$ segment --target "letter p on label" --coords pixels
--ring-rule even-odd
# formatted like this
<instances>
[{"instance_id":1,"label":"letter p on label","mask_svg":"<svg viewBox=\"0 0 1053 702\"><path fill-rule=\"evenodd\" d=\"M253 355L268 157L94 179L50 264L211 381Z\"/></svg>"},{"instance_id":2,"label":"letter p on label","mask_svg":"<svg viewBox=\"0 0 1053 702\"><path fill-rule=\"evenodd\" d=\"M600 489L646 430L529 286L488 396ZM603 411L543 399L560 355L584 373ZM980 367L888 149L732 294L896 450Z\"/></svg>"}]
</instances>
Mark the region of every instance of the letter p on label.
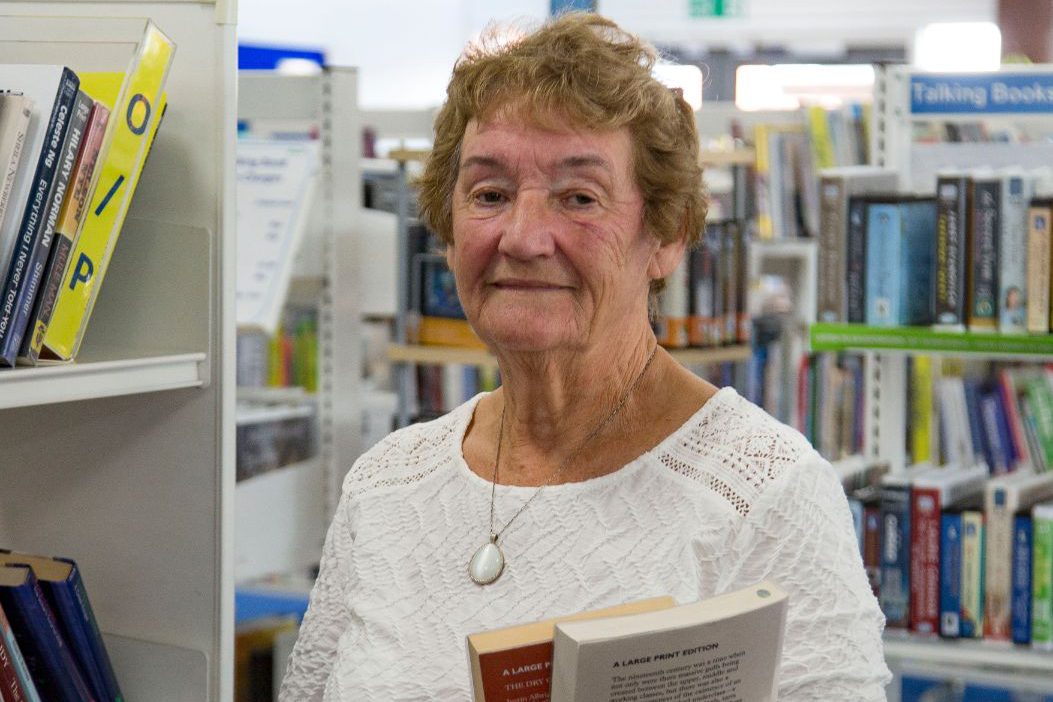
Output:
<instances>
[{"instance_id":1,"label":"letter p on label","mask_svg":"<svg viewBox=\"0 0 1053 702\"><path fill-rule=\"evenodd\" d=\"M69 289L74 291L78 283L87 283L91 278L94 272L94 266L87 254L81 253L75 264L74 269L70 278Z\"/></svg>"}]
</instances>

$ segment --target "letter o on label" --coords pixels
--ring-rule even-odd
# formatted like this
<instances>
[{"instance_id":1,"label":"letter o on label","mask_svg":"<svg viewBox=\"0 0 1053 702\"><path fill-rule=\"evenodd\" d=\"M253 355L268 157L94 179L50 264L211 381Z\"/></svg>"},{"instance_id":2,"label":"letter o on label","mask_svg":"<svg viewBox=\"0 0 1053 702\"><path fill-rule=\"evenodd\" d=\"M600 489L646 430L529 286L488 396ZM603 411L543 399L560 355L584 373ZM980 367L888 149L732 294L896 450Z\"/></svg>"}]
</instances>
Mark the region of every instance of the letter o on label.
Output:
<instances>
[{"instance_id":1,"label":"letter o on label","mask_svg":"<svg viewBox=\"0 0 1053 702\"><path fill-rule=\"evenodd\" d=\"M131 132L138 136L144 133L149 122L151 111L151 107L149 101L141 94L136 94L130 101L126 113L126 123ZM141 102L142 107L141 123L137 125L135 122L136 116L136 108Z\"/></svg>"}]
</instances>

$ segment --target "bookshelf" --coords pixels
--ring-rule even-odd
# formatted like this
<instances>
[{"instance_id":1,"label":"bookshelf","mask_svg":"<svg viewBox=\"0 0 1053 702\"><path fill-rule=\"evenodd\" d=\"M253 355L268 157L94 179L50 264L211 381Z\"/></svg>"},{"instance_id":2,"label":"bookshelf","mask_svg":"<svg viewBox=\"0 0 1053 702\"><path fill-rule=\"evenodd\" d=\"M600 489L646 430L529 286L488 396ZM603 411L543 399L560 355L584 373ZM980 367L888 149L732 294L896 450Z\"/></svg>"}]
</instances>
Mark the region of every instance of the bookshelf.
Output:
<instances>
[{"instance_id":1,"label":"bookshelf","mask_svg":"<svg viewBox=\"0 0 1053 702\"><path fill-rule=\"evenodd\" d=\"M233 177L236 47L233 3L162 1L146 2L0 2L0 62L64 63L78 71L124 70L148 16L179 45L167 85L169 105L104 282L78 362L64 367L8 370L0 373L0 446L0 542L6 547L76 558L81 567L100 627L109 640L118 678L128 699L231 699L233 694L233 591L231 574L234 408L233 341Z\"/></svg>"},{"instance_id":2,"label":"bookshelf","mask_svg":"<svg viewBox=\"0 0 1053 702\"><path fill-rule=\"evenodd\" d=\"M943 331L920 327L877 327L853 324L817 323L810 327L810 338L813 349L819 351L870 351L916 353L940 356L978 356L986 359L1017 360L1048 360L1053 354L1053 335L1008 335L995 333Z\"/></svg>"}]
</instances>

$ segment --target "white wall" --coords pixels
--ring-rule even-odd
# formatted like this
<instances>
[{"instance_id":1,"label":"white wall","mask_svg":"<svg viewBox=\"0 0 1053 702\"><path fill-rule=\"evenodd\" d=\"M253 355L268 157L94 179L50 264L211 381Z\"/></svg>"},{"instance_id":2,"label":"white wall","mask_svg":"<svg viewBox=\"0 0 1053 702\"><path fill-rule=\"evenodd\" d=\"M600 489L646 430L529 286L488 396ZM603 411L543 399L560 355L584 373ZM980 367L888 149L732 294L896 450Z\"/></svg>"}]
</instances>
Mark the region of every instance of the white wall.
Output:
<instances>
[{"instance_id":1,"label":"white wall","mask_svg":"<svg viewBox=\"0 0 1053 702\"><path fill-rule=\"evenodd\" d=\"M542 18L548 14L549 0L275 0L239 0L239 33L242 40L324 48L332 64L360 67L360 104L366 109L431 107L441 103L451 67L465 43L477 34L492 19ZM599 0L599 10L650 40L661 43L682 43L696 47L747 47L755 42L796 46L811 52L838 51L847 43L901 44L909 46L916 28L931 21L997 19L997 0L745 0L748 17L700 20L688 18L688 0Z\"/></svg>"}]
</instances>

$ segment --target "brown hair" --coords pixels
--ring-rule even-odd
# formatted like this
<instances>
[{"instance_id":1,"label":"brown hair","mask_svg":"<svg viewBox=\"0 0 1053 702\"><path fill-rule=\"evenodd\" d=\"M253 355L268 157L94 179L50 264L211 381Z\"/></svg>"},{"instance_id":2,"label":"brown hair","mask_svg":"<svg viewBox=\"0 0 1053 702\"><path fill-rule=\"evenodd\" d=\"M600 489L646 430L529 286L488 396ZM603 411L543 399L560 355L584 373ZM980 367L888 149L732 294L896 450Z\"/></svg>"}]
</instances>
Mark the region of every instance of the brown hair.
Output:
<instances>
[{"instance_id":1,"label":"brown hair","mask_svg":"<svg viewBox=\"0 0 1053 702\"><path fill-rule=\"evenodd\" d=\"M594 130L611 130L627 127L631 137L635 178L644 200L644 220L650 232L665 244L684 237L690 246L699 240L707 208L699 159L699 146L693 111L683 98L653 78L650 72L657 59L656 49L607 19L592 13L566 13L546 22L541 28L517 41L498 45L494 28L482 42L466 50L455 66L447 91L447 100L436 117L434 145L420 181L419 206L422 219L448 244L452 242L452 195L458 174L461 145L467 124L473 119L485 119L504 109L524 110L525 116L544 122L557 119Z\"/></svg>"}]
</instances>

